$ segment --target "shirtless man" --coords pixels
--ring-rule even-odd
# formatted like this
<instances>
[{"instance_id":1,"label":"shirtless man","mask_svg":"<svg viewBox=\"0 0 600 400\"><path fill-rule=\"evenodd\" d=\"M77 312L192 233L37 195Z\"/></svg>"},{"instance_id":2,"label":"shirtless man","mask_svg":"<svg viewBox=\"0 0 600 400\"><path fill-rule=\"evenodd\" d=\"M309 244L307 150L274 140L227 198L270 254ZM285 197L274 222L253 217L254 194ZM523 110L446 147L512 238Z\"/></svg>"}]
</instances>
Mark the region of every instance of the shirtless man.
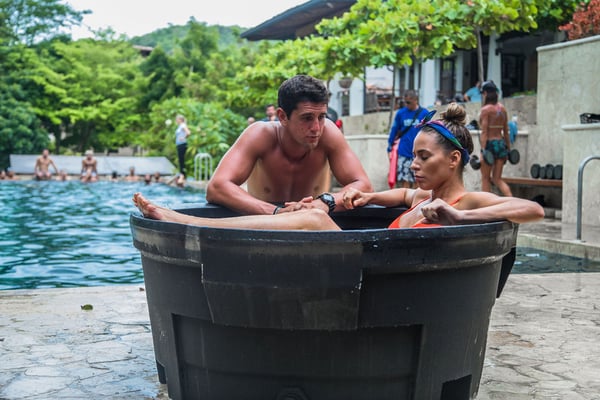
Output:
<instances>
[{"instance_id":1,"label":"shirtless man","mask_svg":"<svg viewBox=\"0 0 600 400\"><path fill-rule=\"evenodd\" d=\"M82 161L82 165L81 182L97 182L97 160L93 157L93 153L90 149L85 152L85 157Z\"/></svg>"},{"instance_id":2,"label":"shirtless man","mask_svg":"<svg viewBox=\"0 0 600 400\"><path fill-rule=\"evenodd\" d=\"M484 106L481 108L480 117L480 123L481 131L480 142L484 161L481 164L482 186L482 191L491 192L491 183L493 183L504 196L512 196L511 189L502 178L502 172L510 150L510 141L507 112L504 106L498 102L498 90L493 81L485 81L481 87ZM491 163L487 163L485 155L491 156Z\"/></svg>"},{"instance_id":3,"label":"shirtless man","mask_svg":"<svg viewBox=\"0 0 600 400\"><path fill-rule=\"evenodd\" d=\"M56 173L58 173L58 169L53 161L49 156L49 149L44 149L41 156L37 158L34 170L35 170L35 176L36 180L47 180L51 179L52 175L49 169L49 165L53 167Z\"/></svg>"},{"instance_id":4,"label":"shirtless man","mask_svg":"<svg viewBox=\"0 0 600 400\"><path fill-rule=\"evenodd\" d=\"M372 186L358 158L351 150L339 128L331 121L327 119L328 91L322 82L310 76L299 75L285 81L279 88L277 115L280 123L260 122L249 125L221 160L207 187L206 198L209 202L222 205L243 214L273 214L312 208L318 208L326 212L345 209L340 193L328 194L330 182L330 168L338 182L346 189L351 187L368 192L372 191ZM239 186L246 182L248 191Z\"/></svg>"}]
</instances>

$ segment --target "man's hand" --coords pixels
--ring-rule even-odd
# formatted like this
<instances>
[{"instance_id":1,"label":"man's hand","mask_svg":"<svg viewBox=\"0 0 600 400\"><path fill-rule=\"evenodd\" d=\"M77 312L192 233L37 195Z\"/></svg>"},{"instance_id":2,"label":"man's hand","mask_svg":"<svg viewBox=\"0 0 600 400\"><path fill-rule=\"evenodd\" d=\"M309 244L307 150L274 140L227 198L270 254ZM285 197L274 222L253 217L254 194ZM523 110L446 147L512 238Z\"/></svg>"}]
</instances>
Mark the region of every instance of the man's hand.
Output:
<instances>
[{"instance_id":1,"label":"man's hand","mask_svg":"<svg viewBox=\"0 0 600 400\"><path fill-rule=\"evenodd\" d=\"M303 209L307 209L318 208L326 212L329 212L329 208L323 201L319 200L315 200L312 196L309 196L304 198L297 202L287 202L283 205L286 205L278 211L278 214L284 212L290 212L297 211Z\"/></svg>"}]
</instances>

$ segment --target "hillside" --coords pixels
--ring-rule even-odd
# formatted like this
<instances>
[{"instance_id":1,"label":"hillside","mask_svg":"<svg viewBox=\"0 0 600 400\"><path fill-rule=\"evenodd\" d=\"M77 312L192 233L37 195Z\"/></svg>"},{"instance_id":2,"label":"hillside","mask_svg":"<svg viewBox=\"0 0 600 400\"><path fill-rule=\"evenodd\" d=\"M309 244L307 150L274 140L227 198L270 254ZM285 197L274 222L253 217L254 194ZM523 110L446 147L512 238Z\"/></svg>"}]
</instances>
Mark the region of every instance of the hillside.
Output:
<instances>
[{"instance_id":1,"label":"hillside","mask_svg":"<svg viewBox=\"0 0 600 400\"><path fill-rule=\"evenodd\" d=\"M145 35L133 37L130 41L134 45L154 47L161 46L167 53L171 53L177 42L183 40L189 31L189 25L169 25L169 27L158 29ZM212 25L207 28L217 30L218 36L218 45L220 49L236 43L239 39L240 34L247 29L236 26L228 26Z\"/></svg>"}]
</instances>

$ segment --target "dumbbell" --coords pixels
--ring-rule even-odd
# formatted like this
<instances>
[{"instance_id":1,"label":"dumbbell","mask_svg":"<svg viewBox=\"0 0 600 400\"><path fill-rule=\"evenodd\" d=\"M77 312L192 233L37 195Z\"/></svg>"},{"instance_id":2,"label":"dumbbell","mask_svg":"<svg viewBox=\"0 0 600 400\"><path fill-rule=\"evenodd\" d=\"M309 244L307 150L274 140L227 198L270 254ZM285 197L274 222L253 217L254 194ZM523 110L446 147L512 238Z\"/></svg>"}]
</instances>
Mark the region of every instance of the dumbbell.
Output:
<instances>
[{"instance_id":1,"label":"dumbbell","mask_svg":"<svg viewBox=\"0 0 600 400\"><path fill-rule=\"evenodd\" d=\"M540 178L540 170L541 166L539 164L535 163L530 167L530 171L531 177L535 179Z\"/></svg>"},{"instance_id":2,"label":"dumbbell","mask_svg":"<svg viewBox=\"0 0 600 400\"><path fill-rule=\"evenodd\" d=\"M508 155L508 161L512 164L514 165L519 163L520 159L520 154L518 150L516 149L511 149Z\"/></svg>"},{"instance_id":3,"label":"dumbbell","mask_svg":"<svg viewBox=\"0 0 600 400\"><path fill-rule=\"evenodd\" d=\"M554 165L552 164L546 164L545 168L544 166L545 175L545 179L553 179L554 177ZM540 178L544 179L543 175L542 177L541 175Z\"/></svg>"},{"instance_id":4,"label":"dumbbell","mask_svg":"<svg viewBox=\"0 0 600 400\"><path fill-rule=\"evenodd\" d=\"M481 162L478 156L476 155L472 155L469 162L471 166L474 170L479 170L481 167Z\"/></svg>"},{"instance_id":5,"label":"dumbbell","mask_svg":"<svg viewBox=\"0 0 600 400\"><path fill-rule=\"evenodd\" d=\"M555 165L553 171L553 178L559 180L561 180L562 179L563 169L562 165L558 164L559 165Z\"/></svg>"}]
</instances>

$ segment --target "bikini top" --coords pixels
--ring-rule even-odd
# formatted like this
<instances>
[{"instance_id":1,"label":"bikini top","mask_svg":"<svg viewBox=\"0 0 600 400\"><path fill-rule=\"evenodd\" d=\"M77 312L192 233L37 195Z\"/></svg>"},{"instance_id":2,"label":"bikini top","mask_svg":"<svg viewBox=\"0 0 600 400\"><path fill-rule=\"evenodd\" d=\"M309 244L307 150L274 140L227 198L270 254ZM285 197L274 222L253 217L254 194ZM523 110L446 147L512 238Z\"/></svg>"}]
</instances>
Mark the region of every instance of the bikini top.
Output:
<instances>
[{"instance_id":1,"label":"bikini top","mask_svg":"<svg viewBox=\"0 0 600 400\"><path fill-rule=\"evenodd\" d=\"M428 200L430 201L433 199L432 198L426 198L420 201L416 204L404 212L393 221L388 227L390 229L400 229L400 221L402 217L412 211L422 203ZM421 222L426 219L423 218L409 228L428 228L441 227L444 225L438 224L432 224ZM454 206L461 200L464 194L451 203L449 203L450 206Z\"/></svg>"}]
</instances>

